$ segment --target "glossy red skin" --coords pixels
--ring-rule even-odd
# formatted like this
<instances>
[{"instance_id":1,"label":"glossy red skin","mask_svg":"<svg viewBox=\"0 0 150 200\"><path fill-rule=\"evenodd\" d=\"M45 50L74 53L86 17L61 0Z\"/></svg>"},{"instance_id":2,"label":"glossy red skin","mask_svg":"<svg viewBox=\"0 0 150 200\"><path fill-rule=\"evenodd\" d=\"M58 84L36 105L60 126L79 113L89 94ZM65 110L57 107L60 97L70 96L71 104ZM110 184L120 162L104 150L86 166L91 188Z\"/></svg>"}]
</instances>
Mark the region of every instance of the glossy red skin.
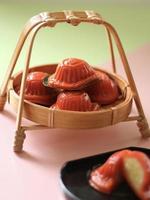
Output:
<instances>
[{"instance_id":1,"label":"glossy red skin","mask_svg":"<svg viewBox=\"0 0 150 200\"><path fill-rule=\"evenodd\" d=\"M62 62L58 64L56 71L53 75L49 77L48 82L49 80L48 86L49 84L49 87L62 89L69 90L77 90L82 89L87 86L87 84L98 79L96 74L93 68L86 62L80 59L74 58L69 58L62 61Z\"/></svg>"},{"instance_id":2,"label":"glossy red skin","mask_svg":"<svg viewBox=\"0 0 150 200\"><path fill-rule=\"evenodd\" d=\"M37 72L30 72L27 77L26 83L25 94L25 99L33 103L40 104L40 105L49 106L53 104L56 98L55 98L57 94L55 90L45 87L42 82L45 77L49 75L48 74L44 72L39 72L35 71ZM16 91L19 95L20 91L20 85L17 89L16 87Z\"/></svg>"},{"instance_id":3,"label":"glossy red skin","mask_svg":"<svg viewBox=\"0 0 150 200\"><path fill-rule=\"evenodd\" d=\"M43 85L43 80L47 75L48 77L48 74L44 72L39 72L35 71L37 72L32 72L28 74L26 82L25 94L30 95L36 95L40 96L41 95L46 95L51 93L49 92L53 91Z\"/></svg>"},{"instance_id":4,"label":"glossy red skin","mask_svg":"<svg viewBox=\"0 0 150 200\"><path fill-rule=\"evenodd\" d=\"M127 158L130 158L137 159L137 160L140 164L144 172L144 178L140 188L141 189L137 191L134 187L132 182L130 181L127 173L124 169L123 167L123 172L124 176L128 183L131 187L137 196L142 200L150 200L150 161L149 157L145 154L141 152L137 151L133 151L131 154L127 155L125 155L123 159L123 164Z\"/></svg>"},{"instance_id":5,"label":"glossy red skin","mask_svg":"<svg viewBox=\"0 0 150 200\"><path fill-rule=\"evenodd\" d=\"M33 103L45 106L50 106L55 102L56 98L56 93L55 95L51 96L53 95L25 95L25 99Z\"/></svg>"},{"instance_id":6,"label":"glossy red skin","mask_svg":"<svg viewBox=\"0 0 150 200\"><path fill-rule=\"evenodd\" d=\"M101 105L107 105L113 103L118 99L120 94L119 93L119 89L115 81L110 78L109 77L108 75L103 72L98 71L97 73L99 78L99 80L92 85L87 88L87 91L90 96L92 100L93 101L97 102Z\"/></svg>"},{"instance_id":7,"label":"glossy red skin","mask_svg":"<svg viewBox=\"0 0 150 200\"><path fill-rule=\"evenodd\" d=\"M83 92L84 91L77 92L73 91L75 92L64 92L60 93L57 99L56 103L54 107L61 110L79 111L84 111L82 112L90 111L94 111L99 110L99 105L95 103L92 103L87 93Z\"/></svg>"},{"instance_id":8,"label":"glossy red skin","mask_svg":"<svg viewBox=\"0 0 150 200\"><path fill-rule=\"evenodd\" d=\"M92 171L91 173L89 182L91 186L95 188L97 190L104 193L110 194L118 185L122 180L122 157L126 154L127 154L131 152L128 150L124 150L117 152L111 155L105 163L101 166Z\"/></svg>"}]
</instances>

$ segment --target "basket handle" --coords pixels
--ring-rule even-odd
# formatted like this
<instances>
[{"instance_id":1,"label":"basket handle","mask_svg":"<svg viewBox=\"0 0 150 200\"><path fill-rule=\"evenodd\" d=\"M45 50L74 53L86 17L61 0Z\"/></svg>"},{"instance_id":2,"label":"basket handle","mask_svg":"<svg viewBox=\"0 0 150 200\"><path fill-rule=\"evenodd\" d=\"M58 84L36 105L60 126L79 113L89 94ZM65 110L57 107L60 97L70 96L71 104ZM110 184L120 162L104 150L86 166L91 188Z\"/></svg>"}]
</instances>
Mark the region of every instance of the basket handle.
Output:
<instances>
[{"instance_id":1,"label":"basket handle","mask_svg":"<svg viewBox=\"0 0 150 200\"><path fill-rule=\"evenodd\" d=\"M132 90L134 94L135 103L136 103L138 110L142 117L146 117L144 115L144 113L140 100L138 93L133 76L132 75L129 64L127 59L119 37L116 31L112 25L102 19L102 18L99 14L94 12L95 11L89 11L75 12L68 10L70 11L58 12L53 13L45 12L40 14L42 18L46 23L47 21L47 26L53 27L54 26L58 23L61 22L66 22L71 24L74 26L76 26L83 22L93 23L99 25L103 25L106 29L107 30L110 47L112 59L112 62L114 71L116 71L115 63L114 54L111 35L112 35L115 42L122 61L126 74Z\"/></svg>"},{"instance_id":2,"label":"basket handle","mask_svg":"<svg viewBox=\"0 0 150 200\"><path fill-rule=\"evenodd\" d=\"M37 15L33 17L26 23L24 28L22 32L21 33L19 38L15 49L13 54L9 65L6 72L4 80L2 83L0 90L0 96L2 97L6 95L6 91L9 80L13 72L18 59L25 42L28 36L34 27L39 26L37 25L41 24L41 17L38 15Z\"/></svg>"},{"instance_id":3,"label":"basket handle","mask_svg":"<svg viewBox=\"0 0 150 200\"><path fill-rule=\"evenodd\" d=\"M20 36L17 44L11 59L10 63L6 72L5 78L3 82L2 83L0 90L0 96L5 96L8 83L9 80L13 72L18 59L25 42L30 33L31 33L32 29L40 24L44 24L40 27L46 27L46 26L50 27L54 27L57 23L66 22L71 24L75 26L79 25L81 22L85 22L97 24L102 24L103 20L101 16L93 11L79 11L81 12L75 11L65 11L61 12L53 12L55 13L45 12L41 13L31 18L26 24ZM108 36L111 54L112 59L113 71L116 72L115 61L113 48L112 43L111 35L109 29L106 28L106 29Z\"/></svg>"},{"instance_id":4,"label":"basket handle","mask_svg":"<svg viewBox=\"0 0 150 200\"><path fill-rule=\"evenodd\" d=\"M76 26L83 22L87 23L91 23L99 25L99 24L103 24L104 21L100 14L90 10L82 11L76 11L66 10L68 11L49 13L51 12L44 12L38 15L41 16L42 21L46 22L46 26L53 27L58 23L66 22L74 26ZM106 32L108 36L108 40L109 44L111 57L112 63L113 72L116 73L116 69L115 58L114 52L112 39L110 31L106 26Z\"/></svg>"},{"instance_id":5,"label":"basket handle","mask_svg":"<svg viewBox=\"0 0 150 200\"><path fill-rule=\"evenodd\" d=\"M35 27L41 24L43 25L39 27L46 27L44 26L53 27L58 23L66 22L71 24L74 26L76 26L83 22L93 23L98 25L102 25L106 28L108 35L110 43L112 59L113 62L115 60L112 45L111 35L112 35L116 44L123 64L129 81L132 89L135 94L135 101L139 104L139 97L137 93L137 91L133 78L127 59L120 40L118 35L112 25L107 22L103 20L101 16L93 11L80 11L82 12L74 11L65 11L61 12L54 12L52 13L48 12L44 12L31 18L27 24L26 24L24 29L20 37L13 55L10 64L6 73L6 76L1 88L0 95L0 96L4 96L5 95L8 82L13 71L25 41L30 33L34 28ZM143 114L142 109L141 109L141 113ZM141 108L141 106L139 105L137 106Z\"/></svg>"},{"instance_id":6,"label":"basket handle","mask_svg":"<svg viewBox=\"0 0 150 200\"><path fill-rule=\"evenodd\" d=\"M117 47L122 63L124 67L125 72L128 79L128 81L132 90L135 102L136 105L140 115L143 118L145 118L145 116L142 106L138 92L136 86L131 70L129 64L124 50L120 39L116 31L112 25L107 22L104 22L103 25L110 31L111 35L112 35Z\"/></svg>"},{"instance_id":7,"label":"basket handle","mask_svg":"<svg viewBox=\"0 0 150 200\"><path fill-rule=\"evenodd\" d=\"M107 22L103 20L101 16L93 11L80 11L82 12L74 11L64 11L62 12L56 12L52 13L48 12L44 12L31 18L27 24L26 24L24 29L20 37L13 55L9 66L3 83L1 88L0 95L0 96L4 96L5 95L8 82L13 71L21 51L25 42L25 41L30 33L34 28L40 24L42 24L41 28L42 27L48 26L49 27L53 27L58 23L66 22L71 24L74 26L76 26L83 22L93 23L99 25L103 25L106 29L108 34L111 52L113 66L114 64L115 62L111 36L112 35L116 44L123 64L129 81L132 89L136 93L138 92L137 91L133 78L127 59L120 40L118 35L112 25ZM138 95L137 94L137 103L139 99ZM115 67L113 67L113 68L115 72Z\"/></svg>"}]
</instances>

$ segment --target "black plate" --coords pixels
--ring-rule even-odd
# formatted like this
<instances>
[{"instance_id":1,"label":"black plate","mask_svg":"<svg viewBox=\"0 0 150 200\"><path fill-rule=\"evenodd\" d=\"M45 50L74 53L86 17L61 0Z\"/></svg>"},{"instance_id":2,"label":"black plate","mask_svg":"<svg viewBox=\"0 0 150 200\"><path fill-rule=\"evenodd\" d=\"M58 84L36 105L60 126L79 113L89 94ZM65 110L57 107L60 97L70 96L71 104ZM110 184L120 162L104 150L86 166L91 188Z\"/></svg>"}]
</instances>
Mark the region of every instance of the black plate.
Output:
<instances>
[{"instance_id":1,"label":"black plate","mask_svg":"<svg viewBox=\"0 0 150 200\"><path fill-rule=\"evenodd\" d=\"M91 187L90 186L88 182L88 175L91 170L95 166L97 166L103 164L110 155L118 150L109 152L105 153L102 153L102 154L89 157L77 160L67 162L63 167L61 170L61 186L67 200L138 200L138 199L131 190L126 183L122 183L111 195L109 195L98 192ZM143 148L137 147L129 147L125 149L136 150L141 151L145 153L149 156L150 154L150 149ZM118 149L121 150L123 149Z\"/></svg>"}]
</instances>

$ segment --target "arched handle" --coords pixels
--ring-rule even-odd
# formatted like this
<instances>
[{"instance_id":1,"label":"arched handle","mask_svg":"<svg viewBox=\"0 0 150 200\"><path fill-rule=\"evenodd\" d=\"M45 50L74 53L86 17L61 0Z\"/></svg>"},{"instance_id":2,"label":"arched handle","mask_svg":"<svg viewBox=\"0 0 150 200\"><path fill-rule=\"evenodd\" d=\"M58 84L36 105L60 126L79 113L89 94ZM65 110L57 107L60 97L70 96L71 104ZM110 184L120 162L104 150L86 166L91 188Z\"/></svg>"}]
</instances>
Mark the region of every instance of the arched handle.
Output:
<instances>
[{"instance_id":1,"label":"arched handle","mask_svg":"<svg viewBox=\"0 0 150 200\"><path fill-rule=\"evenodd\" d=\"M114 27L109 23L105 21L104 20L103 24L110 32L113 37L119 53L122 63L124 67L124 69L128 79L128 81L132 90L133 95L137 109L139 113L139 116L143 119L145 119L145 115L144 112L140 99L136 86L131 70L129 64L124 50L120 39Z\"/></svg>"},{"instance_id":2,"label":"arched handle","mask_svg":"<svg viewBox=\"0 0 150 200\"><path fill-rule=\"evenodd\" d=\"M9 80L17 62L22 49L26 40L33 28L41 24L43 24L42 27L48 26L49 27L54 27L57 23L66 22L74 26L76 26L82 22L85 22L97 24L102 24L103 22L102 18L99 14L94 12L95 11L79 11L81 12L75 11L64 11L62 12L52 12L54 13L47 12L43 12L31 18L26 24L20 36L17 44L13 54L5 76L5 78L0 89L0 96L5 96L8 83ZM111 46L112 43L109 31L107 31L108 36L110 45L112 60L113 66L114 64L114 61L113 48L111 48L112 44ZM114 65L113 67L115 69Z\"/></svg>"},{"instance_id":3,"label":"arched handle","mask_svg":"<svg viewBox=\"0 0 150 200\"><path fill-rule=\"evenodd\" d=\"M40 15L37 15L33 17L25 24L23 31L21 33L19 38L15 49L13 54L9 65L3 82L0 89L0 96L2 97L6 95L6 90L8 83L9 80L12 74L19 57L20 54L26 40L28 36L32 30L33 28L42 23L42 21L40 20L42 20Z\"/></svg>"}]
</instances>

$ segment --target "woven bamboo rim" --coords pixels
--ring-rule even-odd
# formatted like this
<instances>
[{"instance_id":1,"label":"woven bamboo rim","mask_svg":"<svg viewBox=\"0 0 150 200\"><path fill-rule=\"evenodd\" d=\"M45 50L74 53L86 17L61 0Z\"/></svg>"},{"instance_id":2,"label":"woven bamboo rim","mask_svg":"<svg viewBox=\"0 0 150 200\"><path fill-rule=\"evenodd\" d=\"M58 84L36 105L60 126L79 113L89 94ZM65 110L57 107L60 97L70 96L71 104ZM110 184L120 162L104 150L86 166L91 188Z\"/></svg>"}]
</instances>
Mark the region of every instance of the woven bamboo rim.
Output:
<instances>
[{"instance_id":1,"label":"woven bamboo rim","mask_svg":"<svg viewBox=\"0 0 150 200\"><path fill-rule=\"evenodd\" d=\"M121 90L124 95L123 99L122 99L118 101L114 104L108 106L102 107L100 111L88 112L79 112L69 111L55 110L42 106L35 104L32 103L26 100L24 100L23 112L23 117L27 118L28 119L41 125L43 125L52 128L86 128L84 129L91 128L98 128L107 126L115 124L122 121L126 120L128 116L131 111L132 103L132 93L130 87L129 87L127 82L125 81L119 76L113 73L111 73L101 69L101 70L105 72L111 76L111 78L115 79ZM14 87L18 84L20 84L20 80L22 72L19 73L13 77L13 81L11 81L9 91L9 101L12 106L15 110L17 112L19 97L14 90ZM50 73L54 72L57 65L58 64L49 64L51 65L46 65L35 67L30 69L30 71L42 71ZM97 70L99 70L98 67Z\"/></svg>"}]
</instances>

